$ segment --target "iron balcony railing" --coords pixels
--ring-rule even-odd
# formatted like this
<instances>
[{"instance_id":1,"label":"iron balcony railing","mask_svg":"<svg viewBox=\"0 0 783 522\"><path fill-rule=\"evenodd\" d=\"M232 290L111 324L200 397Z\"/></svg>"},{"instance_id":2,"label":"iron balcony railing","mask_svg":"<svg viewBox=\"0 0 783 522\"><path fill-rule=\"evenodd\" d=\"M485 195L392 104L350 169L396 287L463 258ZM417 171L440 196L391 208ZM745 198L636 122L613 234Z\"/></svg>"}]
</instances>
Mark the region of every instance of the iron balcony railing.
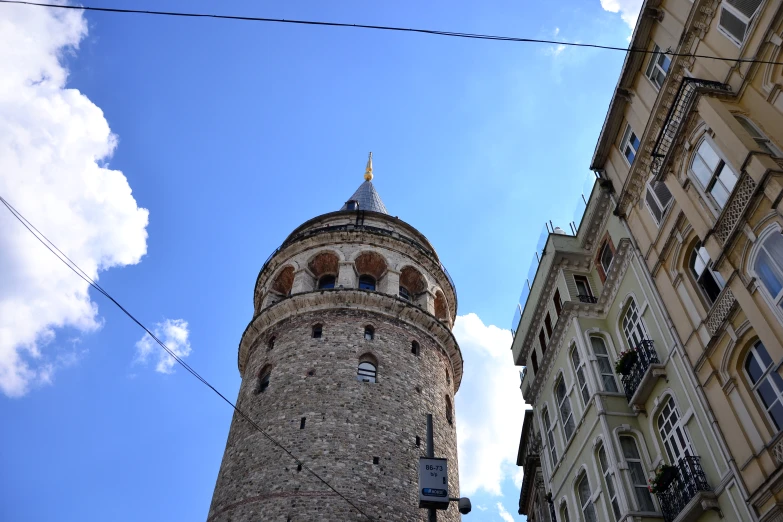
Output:
<instances>
[{"instance_id":1,"label":"iron balcony railing","mask_svg":"<svg viewBox=\"0 0 783 522\"><path fill-rule=\"evenodd\" d=\"M591 295L587 295L579 294L581 295L577 295L578 300L583 303L586 303L593 304L597 303L598 299L597 297Z\"/></svg>"},{"instance_id":2,"label":"iron balcony railing","mask_svg":"<svg viewBox=\"0 0 783 522\"><path fill-rule=\"evenodd\" d=\"M661 492L657 493L665 522L673 522L693 498L701 492L709 492L713 491L708 483L704 472L700 464L700 456L684 456L677 463L677 474L670 484Z\"/></svg>"},{"instance_id":3,"label":"iron balcony railing","mask_svg":"<svg viewBox=\"0 0 783 522\"><path fill-rule=\"evenodd\" d=\"M651 364L661 364L654 347L654 342L651 340L642 340L634 350L636 359L630 366L626 373L622 375L621 379L627 399L630 402Z\"/></svg>"},{"instance_id":4,"label":"iron balcony railing","mask_svg":"<svg viewBox=\"0 0 783 522\"><path fill-rule=\"evenodd\" d=\"M274 256L282 249L290 244L305 238L326 233L345 231L362 231L392 237L414 247L438 264L441 269L454 290L456 296L456 286L452 278L446 268L437 258L433 251L411 238L383 228L367 225L341 224L306 230L295 235L289 238L269 255L262 268L262 272Z\"/></svg>"}]
</instances>

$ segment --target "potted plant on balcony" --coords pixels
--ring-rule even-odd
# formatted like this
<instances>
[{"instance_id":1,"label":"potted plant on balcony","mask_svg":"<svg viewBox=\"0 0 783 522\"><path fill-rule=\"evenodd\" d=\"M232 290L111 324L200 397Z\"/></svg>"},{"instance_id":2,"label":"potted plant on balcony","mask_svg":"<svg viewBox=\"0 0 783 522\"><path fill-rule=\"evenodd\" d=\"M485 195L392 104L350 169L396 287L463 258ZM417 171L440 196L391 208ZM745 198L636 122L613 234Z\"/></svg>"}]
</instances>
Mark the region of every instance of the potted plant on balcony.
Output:
<instances>
[{"instance_id":1,"label":"potted plant on balcony","mask_svg":"<svg viewBox=\"0 0 783 522\"><path fill-rule=\"evenodd\" d=\"M648 488L651 493L657 494L665 491L676 477L677 475L677 467L663 463L656 470L655 476L651 479L649 479L649 484Z\"/></svg>"},{"instance_id":2,"label":"potted plant on balcony","mask_svg":"<svg viewBox=\"0 0 783 522\"><path fill-rule=\"evenodd\" d=\"M620 353L620 355L615 364L615 372L616 372L622 375L627 375L630 371L633 365L636 361L638 356L636 349L630 349Z\"/></svg>"}]
</instances>

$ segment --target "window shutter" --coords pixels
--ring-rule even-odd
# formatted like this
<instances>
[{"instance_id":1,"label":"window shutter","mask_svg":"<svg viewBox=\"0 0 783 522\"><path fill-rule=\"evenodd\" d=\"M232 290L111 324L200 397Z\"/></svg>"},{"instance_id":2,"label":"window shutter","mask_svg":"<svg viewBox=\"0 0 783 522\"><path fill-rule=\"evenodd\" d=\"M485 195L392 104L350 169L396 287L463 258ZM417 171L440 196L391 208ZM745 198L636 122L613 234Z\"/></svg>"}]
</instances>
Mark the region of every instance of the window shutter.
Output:
<instances>
[{"instance_id":1,"label":"window shutter","mask_svg":"<svg viewBox=\"0 0 783 522\"><path fill-rule=\"evenodd\" d=\"M735 39L739 43L743 43L745 32L747 28L747 24L734 14L725 8L721 10L719 23L720 27Z\"/></svg>"},{"instance_id":2,"label":"window shutter","mask_svg":"<svg viewBox=\"0 0 783 522\"><path fill-rule=\"evenodd\" d=\"M671 193L663 182L658 181L653 183L648 182L645 199L650 210L657 224L660 224L665 211L673 199Z\"/></svg>"},{"instance_id":3,"label":"window shutter","mask_svg":"<svg viewBox=\"0 0 783 522\"><path fill-rule=\"evenodd\" d=\"M658 181L653 186L653 190L655 194L663 209L667 208L672 199L672 195L666 185L662 182Z\"/></svg>"},{"instance_id":4,"label":"window shutter","mask_svg":"<svg viewBox=\"0 0 783 522\"><path fill-rule=\"evenodd\" d=\"M649 209L654 218L656 223L660 223L662 217L663 211L659 206L654 196L650 186L648 185L645 198Z\"/></svg>"},{"instance_id":5,"label":"window shutter","mask_svg":"<svg viewBox=\"0 0 783 522\"><path fill-rule=\"evenodd\" d=\"M749 19L752 18L756 11L762 3L762 0L725 0L725 2L733 7Z\"/></svg>"}]
</instances>

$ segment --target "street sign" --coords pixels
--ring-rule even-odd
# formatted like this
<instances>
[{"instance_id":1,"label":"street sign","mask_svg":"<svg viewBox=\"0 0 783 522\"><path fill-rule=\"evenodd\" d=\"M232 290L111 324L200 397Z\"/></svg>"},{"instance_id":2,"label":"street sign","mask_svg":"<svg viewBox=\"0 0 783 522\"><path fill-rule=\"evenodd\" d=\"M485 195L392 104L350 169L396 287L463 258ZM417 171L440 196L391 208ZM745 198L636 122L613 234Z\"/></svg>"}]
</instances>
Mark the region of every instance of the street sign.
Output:
<instances>
[{"instance_id":1,"label":"street sign","mask_svg":"<svg viewBox=\"0 0 783 522\"><path fill-rule=\"evenodd\" d=\"M424 508L447 509L449 505L447 464L447 459L443 458L427 458L421 457L419 463L419 507Z\"/></svg>"}]
</instances>

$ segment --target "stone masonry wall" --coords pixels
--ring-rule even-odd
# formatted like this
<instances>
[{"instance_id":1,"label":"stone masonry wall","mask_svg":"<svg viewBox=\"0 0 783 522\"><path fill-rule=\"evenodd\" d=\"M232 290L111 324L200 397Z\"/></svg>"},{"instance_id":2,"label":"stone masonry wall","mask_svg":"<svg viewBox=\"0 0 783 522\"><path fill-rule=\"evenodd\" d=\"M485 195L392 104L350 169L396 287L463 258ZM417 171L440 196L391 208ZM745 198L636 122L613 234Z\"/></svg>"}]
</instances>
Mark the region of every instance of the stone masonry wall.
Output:
<instances>
[{"instance_id":1,"label":"stone masonry wall","mask_svg":"<svg viewBox=\"0 0 783 522\"><path fill-rule=\"evenodd\" d=\"M454 402L448 359L436 342L414 326L371 309L339 308L319 312L306 311L287 319L258 334L258 343L251 355L238 396L238 406L273 437L375 520L426 521L426 510L417 509L418 459L426 453L426 413L433 413L435 456L448 458L450 496L459 496L455 416L453 425L446 420L446 395ZM357 521L366 519L304 469L298 471L296 462L235 414L208 517L209 522L268 521ZM373 384L355 380L360 356L370 352L378 361L378 382ZM254 394L260 369L272 365L270 385L263 393ZM439 511L437 520L447 522L461 519L454 502L447 511ZM312 338L312 326L317 323L323 324L322 338ZM363 339L366 324L375 327L375 339ZM420 356L411 354L411 341L420 343ZM268 339L275 336L274 347L268 350Z\"/></svg>"}]
</instances>

